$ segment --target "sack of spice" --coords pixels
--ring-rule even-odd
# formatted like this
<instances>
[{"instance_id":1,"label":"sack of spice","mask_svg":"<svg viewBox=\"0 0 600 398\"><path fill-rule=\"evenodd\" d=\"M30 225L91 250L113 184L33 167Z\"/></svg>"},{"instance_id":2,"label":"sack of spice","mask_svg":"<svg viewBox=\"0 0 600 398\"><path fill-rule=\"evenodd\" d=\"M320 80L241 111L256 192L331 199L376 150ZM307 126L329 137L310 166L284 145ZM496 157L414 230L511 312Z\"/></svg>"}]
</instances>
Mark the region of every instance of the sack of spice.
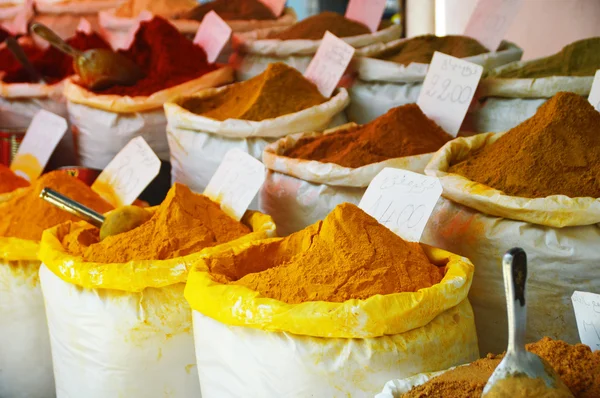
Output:
<instances>
[{"instance_id":1,"label":"sack of spice","mask_svg":"<svg viewBox=\"0 0 600 398\"><path fill-rule=\"evenodd\" d=\"M341 89L329 99L322 96L315 85L303 77L297 70L281 63L269 65L266 71L250 80L216 89L204 90L192 96L182 97L164 105L168 121L167 133L170 147L173 180L188 185L195 191L203 191L229 149L239 148L260 160L265 147L270 143L289 134L307 131L321 131L329 127L345 123L343 112L349 101L346 89Z\"/></svg>"},{"instance_id":2,"label":"sack of spice","mask_svg":"<svg viewBox=\"0 0 600 398\"><path fill-rule=\"evenodd\" d=\"M358 72L357 79L350 89L351 103L347 110L349 120L359 123L367 123L383 114L393 107L416 102L434 52L438 51L482 66L487 70L521 59L523 51L512 43L503 42L497 51L491 52L476 40L466 36L445 36L425 35L406 39L395 40L385 44L377 43L361 49L353 61L353 67Z\"/></svg>"},{"instance_id":3,"label":"sack of spice","mask_svg":"<svg viewBox=\"0 0 600 398\"><path fill-rule=\"evenodd\" d=\"M201 395L196 371L191 311L183 295L188 269L192 263L218 249L273 236L275 227L269 216L249 211L240 223L221 210L218 204L204 196L192 193L186 186L174 184L161 206L150 208L152 217L135 229L99 240L99 230L83 222L62 224L45 232L40 246L40 258L43 264L39 275L45 300L57 389L64 396L96 398L117 397L151 397L166 394L174 398L196 398Z\"/></svg>"},{"instance_id":4,"label":"sack of spice","mask_svg":"<svg viewBox=\"0 0 600 398\"><path fill-rule=\"evenodd\" d=\"M353 123L320 133L300 133L285 137L266 147L262 159L269 172L259 194L259 209L274 217L280 237L302 229L324 218L338 204L346 202L358 204L373 178L386 167L399 168L421 173L435 152L453 138L424 114L415 103L395 108L368 124L360 126Z\"/></svg>"},{"instance_id":5,"label":"sack of spice","mask_svg":"<svg viewBox=\"0 0 600 398\"><path fill-rule=\"evenodd\" d=\"M145 73L145 77L132 86L115 86L99 91L91 91L78 84L77 78L70 79L65 86L65 95L68 101L68 113L77 135L77 148L81 165L102 170L122 148L134 137L142 136L161 160L169 160L168 144L165 131L167 122L162 104L175 97L192 93L205 88L219 86L233 81L233 73L230 67L220 67L208 63L203 49L195 45L180 33L168 21L155 16L152 20L141 23L130 48L119 52L137 63Z\"/></svg>"},{"instance_id":6,"label":"sack of spice","mask_svg":"<svg viewBox=\"0 0 600 398\"><path fill-rule=\"evenodd\" d=\"M282 62L294 67L301 72L305 71L320 45L323 36L327 30L357 49L377 43L384 43L399 38L402 30L400 25L392 24L373 33L364 25L358 22L350 20L339 14L332 12L324 12L313 16L309 17L289 27L269 30L260 30L241 35L236 55L232 61L235 65L237 80L247 80L263 72L269 64L276 62Z\"/></svg>"},{"instance_id":7,"label":"sack of spice","mask_svg":"<svg viewBox=\"0 0 600 398\"><path fill-rule=\"evenodd\" d=\"M539 107L555 94L561 91L572 92L586 97L589 95L596 70L600 69L600 36L574 42L566 46L559 52L550 56L534 60L511 63L493 70L481 81L478 89L479 101L467 114L463 125L466 130L477 132L502 132L512 128L534 115Z\"/></svg>"},{"instance_id":8,"label":"sack of spice","mask_svg":"<svg viewBox=\"0 0 600 398\"><path fill-rule=\"evenodd\" d=\"M479 398L483 392L483 388L502 359L503 355L488 354L486 357L469 364L438 372L425 373L399 380L392 380L387 383L381 393L374 398ZM567 387L574 398L591 398L600 396L600 351L593 352L588 346L581 344L571 345L563 341L545 337L539 341L526 345L526 349L546 360ZM527 396L542 396L537 394Z\"/></svg>"},{"instance_id":9,"label":"sack of spice","mask_svg":"<svg viewBox=\"0 0 600 398\"><path fill-rule=\"evenodd\" d=\"M38 274L40 263L38 259L39 242L45 229L76 218L39 198L39 194L44 187L49 187L99 212L109 211L112 207L82 182L61 172L52 172L42 176L30 186L16 190L8 199L0 203L0 342L0 397L53 398L55 390L49 339L43 300ZM6 187L9 176L2 172L0 176L0 186L3 191Z\"/></svg>"},{"instance_id":10,"label":"sack of spice","mask_svg":"<svg viewBox=\"0 0 600 398\"><path fill-rule=\"evenodd\" d=\"M527 342L533 342L546 335L572 344L580 340L571 302L573 290L600 292L600 228L600 115L585 98L573 93L559 93L543 105L533 117L505 133L491 133L453 140L438 151L426 168L426 174L439 177L444 189L443 196L433 213L421 241L469 257L478 267L469 297L475 312L481 352L500 352L505 349L507 324L503 282L500 260L507 249L517 246L524 248L529 260L528 313Z\"/></svg>"},{"instance_id":11,"label":"sack of spice","mask_svg":"<svg viewBox=\"0 0 600 398\"><path fill-rule=\"evenodd\" d=\"M353 204L338 205L324 220L286 237L259 241L231 247L200 259L190 272L184 294L193 309L194 333L198 369L203 398L242 397L249 391L256 397L372 397L392 375L411 375L421 372L438 370L474 360L478 355L473 316L467 296L474 268L469 260L444 251L402 239Z\"/></svg>"}]
</instances>

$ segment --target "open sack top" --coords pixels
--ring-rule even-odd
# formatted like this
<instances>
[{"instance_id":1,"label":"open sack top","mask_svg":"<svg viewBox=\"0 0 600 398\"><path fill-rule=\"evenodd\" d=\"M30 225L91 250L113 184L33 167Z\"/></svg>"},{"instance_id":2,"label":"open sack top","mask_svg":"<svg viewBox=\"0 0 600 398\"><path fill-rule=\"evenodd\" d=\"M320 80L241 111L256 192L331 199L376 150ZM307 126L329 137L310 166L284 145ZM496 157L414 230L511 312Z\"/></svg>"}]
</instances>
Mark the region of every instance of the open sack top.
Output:
<instances>
[{"instance_id":1,"label":"open sack top","mask_svg":"<svg viewBox=\"0 0 600 398\"><path fill-rule=\"evenodd\" d=\"M0 96L6 98L14 99L25 98L46 98L51 97L56 98L61 97L67 80L68 78L53 84L27 83L11 83L3 82L2 79L5 72L0 72Z\"/></svg>"},{"instance_id":2,"label":"open sack top","mask_svg":"<svg viewBox=\"0 0 600 398\"><path fill-rule=\"evenodd\" d=\"M73 77L67 80L64 90L64 94L67 99L72 102L111 112L124 113L130 113L147 111L156 109L162 107L164 103L178 96L190 94L204 89L218 86L232 82L234 78L232 68L227 65L195 79L190 80L184 83L161 90L154 93L149 96L136 96L132 97L128 96L96 94L77 84L76 85L77 77Z\"/></svg>"},{"instance_id":3,"label":"open sack top","mask_svg":"<svg viewBox=\"0 0 600 398\"><path fill-rule=\"evenodd\" d=\"M411 38L395 40L387 43L377 43L361 49L357 51L353 64L358 73L360 79L366 81L378 81L404 83L412 83L423 82L428 70L429 64L417 63L412 63L408 65L403 65L392 61L370 58L398 46ZM483 66L484 70L492 69L511 62L520 60L523 54L523 50L513 43L509 42L503 41L501 45L502 50L463 58L465 60Z\"/></svg>"},{"instance_id":4,"label":"open sack top","mask_svg":"<svg viewBox=\"0 0 600 398\"><path fill-rule=\"evenodd\" d=\"M256 212L248 211L241 221L249 227L252 232L238 239L219 245L206 248L196 253L176 258L164 260L136 260L125 263L106 263L84 262L81 257L70 254L62 245L62 238L72 231L90 226L86 222L70 223L64 223L44 231L40 245L39 258L51 271L64 281L89 289L100 288L120 290L130 292L139 292L149 287L158 288L184 282L187 278L189 268L202 257L224 248L234 247L250 241L267 238L275 235L275 226L270 216Z\"/></svg>"},{"instance_id":5,"label":"open sack top","mask_svg":"<svg viewBox=\"0 0 600 398\"><path fill-rule=\"evenodd\" d=\"M272 331L288 332L300 335L334 338L366 338L397 334L421 327L429 323L437 316L465 300L472 282L474 266L468 259L425 245L421 245L432 264L446 267L445 275L439 284L418 291L385 295L376 295L364 300L353 299L342 302L330 302L318 301L290 304L266 297L244 286L222 284L214 281L207 271L213 264L238 258L243 262L248 253L264 252L284 238L276 238L227 247L211 255L199 259L190 272L184 294L193 309L222 323L234 326L243 326Z\"/></svg>"},{"instance_id":6,"label":"open sack top","mask_svg":"<svg viewBox=\"0 0 600 398\"><path fill-rule=\"evenodd\" d=\"M462 138L458 138L445 144L434 156L425 169L427 175L438 177L443 185L443 197L486 214L557 228L595 224L600 222L600 199L588 197L571 198L564 195L554 195L543 198L529 198L510 196L498 190L470 180L463 176L447 172L450 166L468 158L471 154L479 149L492 144L506 133L488 133Z\"/></svg>"},{"instance_id":7,"label":"open sack top","mask_svg":"<svg viewBox=\"0 0 600 398\"><path fill-rule=\"evenodd\" d=\"M196 114L180 106L183 101L190 98L208 98L228 88L226 87L208 89L191 96L179 98L172 102L168 102L164 106L169 128L207 132L226 137L235 138L262 137L270 137L275 138L284 136L288 134L325 128L334 117L342 111L349 104L350 100L347 91L341 87L328 101L301 111L262 121L252 121L236 119L229 119L221 121Z\"/></svg>"},{"instance_id":8,"label":"open sack top","mask_svg":"<svg viewBox=\"0 0 600 398\"><path fill-rule=\"evenodd\" d=\"M311 55L315 54L320 45L322 40L311 40L301 39L291 40L269 39L266 37L274 30L259 30L242 35L239 51L246 53L268 55L279 57L285 57L293 55ZM402 29L400 25L392 25L388 27L373 33L348 37L340 38L342 40L356 48L364 47L375 43L386 42L396 39L401 35Z\"/></svg>"},{"instance_id":9,"label":"open sack top","mask_svg":"<svg viewBox=\"0 0 600 398\"><path fill-rule=\"evenodd\" d=\"M315 132L293 134L282 138L266 147L263 154L263 162L268 169L298 178L309 182L334 186L357 187L367 187L376 175L382 170L387 167L409 170L414 172L423 173L426 166L433 154L426 154L390 159L356 168L345 167L334 163L326 163L318 161L287 157L283 154L290 149L295 147L298 141L306 137L316 137L326 134L330 134L357 126L355 123L349 123L342 126L327 130L323 133Z\"/></svg>"}]
</instances>

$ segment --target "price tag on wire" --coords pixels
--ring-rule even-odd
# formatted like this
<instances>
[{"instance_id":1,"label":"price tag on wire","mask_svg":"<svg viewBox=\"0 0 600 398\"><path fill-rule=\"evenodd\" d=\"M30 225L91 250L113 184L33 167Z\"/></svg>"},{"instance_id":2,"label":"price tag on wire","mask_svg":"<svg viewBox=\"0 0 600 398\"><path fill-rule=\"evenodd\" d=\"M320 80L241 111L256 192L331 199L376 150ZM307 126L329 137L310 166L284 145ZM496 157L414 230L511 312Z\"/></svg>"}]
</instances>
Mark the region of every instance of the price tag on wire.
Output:
<instances>
[{"instance_id":1,"label":"price tag on wire","mask_svg":"<svg viewBox=\"0 0 600 398\"><path fill-rule=\"evenodd\" d=\"M67 121L63 118L53 113L41 109L34 117L31 122L10 167L15 173L25 178L31 182L41 175L50 157L67 130Z\"/></svg>"},{"instance_id":2,"label":"price tag on wire","mask_svg":"<svg viewBox=\"0 0 600 398\"><path fill-rule=\"evenodd\" d=\"M492 51L496 51L522 6L523 0L479 0L467 24L464 35L472 37L476 39L487 48Z\"/></svg>"},{"instance_id":3,"label":"price tag on wire","mask_svg":"<svg viewBox=\"0 0 600 398\"><path fill-rule=\"evenodd\" d=\"M593 82L588 99L588 100L596 110L600 112L600 70L597 70Z\"/></svg>"},{"instance_id":4,"label":"price tag on wire","mask_svg":"<svg viewBox=\"0 0 600 398\"><path fill-rule=\"evenodd\" d=\"M431 177L401 169L384 168L371 182L360 202L359 207L399 236L408 241L419 242L422 234L434 208L443 191L439 178Z\"/></svg>"},{"instance_id":5,"label":"price tag on wire","mask_svg":"<svg viewBox=\"0 0 600 398\"><path fill-rule=\"evenodd\" d=\"M600 350L600 295L587 292L575 291L571 298L573 305L579 334L581 342L589 346L594 351Z\"/></svg>"},{"instance_id":6,"label":"price tag on wire","mask_svg":"<svg viewBox=\"0 0 600 398\"><path fill-rule=\"evenodd\" d=\"M451 135L456 136L459 130L475 92L483 71L483 67L439 52L435 52L419 96L417 103L425 114Z\"/></svg>"},{"instance_id":7,"label":"price tag on wire","mask_svg":"<svg viewBox=\"0 0 600 398\"><path fill-rule=\"evenodd\" d=\"M232 29L215 11L211 11L205 15L197 31L193 43L203 48L207 55L207 59L209 63L214 63L223 49L230 40Z\"/></svg>"},{"instance_id":8,"label":"price tag on wire","mask_svg":"<svg viewBox=\"0 0 600 398\"><path fill-rule=\"evenodd\" d=\"M304 74L306 78L314 83L324 97L330 97L340 80L353 57L355 49L351 46L328 31L327 30L316 53Z\"/></svg>"},{"instance_id":9,"label":"price tag on wire","mask_svg":"<svg viewBox=\"0 0 600 398\"><path fill-rule=\"evenodd\" d=\"M241 150L236 148L231 150L226 153L220 165L206 187L204 194L214 201L220 204L222 210L235 219L239 221L246 211L262 185L265 179L265 168L263 164L252 156Z\"/></svg>"},{"instance_id":10,"label":"price tag on wire","mask_svg":"<svg viewBox=\"0 0 600 398\"><path fill-rule=\"evenodd\" d=\"M376 32L381 22L386 6L386 0L350 0L345 14L345 18L359 22L367 26L371 32Z\"/></svg>"},{"instance_id":11,"label":"price tag on wire","mask_svg":"<svg viewBox=\"0 0 600 398\"><path fill-rule=\"evenodd\" d=\"M282 13L285 8L286 0L259 0L265 5L270 8L274 15L277 17L281 16Z\"/></svg>"},{"instance_id":12,"label":"price tag on wire","mask_svg":"<svg viewBox=\"0 0 600 398\"><path fill-rule=\"evenodd\" d=\"M142 137L136 137L131 140L113 159L98 177L92 186L92 189L115 207L132 204L147 186L151 183L158 174L160 170L160 160Z\"/></svg>"}]
</instances>

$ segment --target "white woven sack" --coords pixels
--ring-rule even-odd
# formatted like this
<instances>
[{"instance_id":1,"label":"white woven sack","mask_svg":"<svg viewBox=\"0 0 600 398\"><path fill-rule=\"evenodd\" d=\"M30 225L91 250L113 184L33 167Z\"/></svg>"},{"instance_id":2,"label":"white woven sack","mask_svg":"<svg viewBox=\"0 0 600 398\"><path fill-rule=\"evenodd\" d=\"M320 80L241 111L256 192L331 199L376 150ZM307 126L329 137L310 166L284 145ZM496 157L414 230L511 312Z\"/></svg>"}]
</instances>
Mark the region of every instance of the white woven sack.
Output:
<instances>
[{"instance_id":1,"label":"white woven sack","mask_svg":"<svg viewBox=\"0 0 600 398\"><path fill-rule=\"evenodd\" d=\"M220 164L224 156L230 149L239 148L260 160L264 149L270 143L290 134L306 131L321 131L332 125L339 125L345 123L343 112L349 101L347 91L341 88L336 94L325 103L294 113L258 122L234 119L219 121L193 113L172 102L165 104L165 111L168 121L167 134L169 142L172 171L172 181L188 185L193 191L202 192ZM226 88L204 90L194 97L209 97Z\"/></svg>"},{"instance_id":2,"label":"white woven sack","mask_svg":"<svg viewBox=\"0 0 600 398\"><path fill-rule=\"evenodd\" d=\"M433 154L426 154L392 159L356 168L343 167L338 164L285 157L284 153L295 146L298 141L305 137L320 136L320 132L294 134L284 137L266 147L262 159L268 170L267 177L259 193L259 210L272 216L275 222L279 236L285 236L302 229L324 218L340 203L349 202L357 205L373 178L386 167L399 168L421 173ZM323 134L329 134L355 126L357 124L352 123L323 132Z\"/></svg>"},{"instance_id":3,"label":"white woven sack","mask_svg":"<svg viewBox=\"0 0 600 398\"><path fill-rule=\"evenodd\" d=\"M81 165L92 168L103 169L124 146L134 137L142 136L161 160L169 160L169 152L166 134L166 128L167 122L162 105L169 100L177 96L189 94L208 87L214 87L231 82L233 78L232 68L226 67L206 74L199 78L155 93L146 97L132 97L112 95L98 95L86 90L72 81L68 81L65 88L65 95L68 101L69 118L77 133L77 147L80 159Z\"/></svg>"},{"instance_id":4,"label":"white woven sack","mask_svg":"<svg viewBox=\"0 0 600 398\"><path fill-rule=\"evenodd\" d=\"M571 198L561 195L533 199L509 196L501 192L458 175L447 173L449 166L466 158L474 151L499 139L504 133L488 133L466 138L458 138L448 143L437 152L425 169L426 174L440 178L445 193L432 214L421 241L468 257L476 266L474 281L469 295L475 314L481 352L502 352L507 346L507 320L501 264L502 255L512 247L522 247L528 255L528 320L526 342L534 342L546 336L573 344L580 341L570 297L574 290L579 290L600 293L600 227L600 199L586 198Z\"/></svg>"},{"instance_id":5,"label":"white woven sack","mask_svg":"<svg viewBox=\"0 0 600 398\"><path fill-rule=\"evenodd\" d=\"M412 63L406 66L394 62L377 59L372 57L409 39L399 39L385 44L379 43L361 49L360 56L353 61L354 68L358 71L358 79L350 89L351 103L347 111L350 120L362 124L367 123L387 112L391 108L410 103L416 103L424 80L428 70L428 64ZM507 49L463 58L465 60L483 66L485 71L520 59L523 53L522 49L511 43L504 42Z\"/></svg>"},{"instance_id":6,"label":"white woven sack","mask_svg":"<svg viewBox=\"0 0 600 398\"><path fill-rule=\"evenodd\" d=\"M321 40L290 40L266 39L272 31L261 30L245 34L239 47L236 59L236 76L238 80L247 80L263 72L270 63L282 62L295 68L303 73L306 69L321 43ZM386 42L397 39L401 34L402 30L399 25L393 25L374 33L342 38L342 40L358 49L375 43Z\"/></svg>"}]
</instances>

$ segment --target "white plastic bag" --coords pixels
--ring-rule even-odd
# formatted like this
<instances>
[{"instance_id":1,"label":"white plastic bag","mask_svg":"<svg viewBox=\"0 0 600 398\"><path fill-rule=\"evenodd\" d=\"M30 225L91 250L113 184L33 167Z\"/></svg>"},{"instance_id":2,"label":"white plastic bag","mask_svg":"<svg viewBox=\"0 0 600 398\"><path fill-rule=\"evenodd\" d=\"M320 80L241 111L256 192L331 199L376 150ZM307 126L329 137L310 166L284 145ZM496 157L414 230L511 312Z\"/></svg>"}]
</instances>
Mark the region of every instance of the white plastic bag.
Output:
<instances>
[{"instance_id":1,"label":"white plastic bag","mask_svg":"<svg viewBox=\"0 0 600 398\"><path fill-rule=\"evenodd\" d=\"M236 76L238 80L247 80L263 72L270 63L282 62L295 68L301 72L305 71L321 43L321 40L290 40L266 39L271 32L263 30L243 35L243 39L239 47L235 62L236 66ZM402 30L400 25L393 25L374 33L342 38L342 40L358 49L375 43L388 42L400 37Z\"/></svg>"},{"instance_id":2,"label":"white plastic bag","mask_svg":"<svg viewBox=\"0 0 600 398\"><path fill-rule=\"evenodd\" d=\"M433 154L426 154L392 159L356 168L345 167L332 163L290 158L282 155L288 150L294 147L299 140L305 137L318 136L322 133L299 133L282 138L266 147L263 156L263 162L269 171L259 194L259 210L273 216L276 223L278 234L284 236L302 229L324 218L340 203L347 202L358 204L371 181L385 167L399 168L421 173ZM329 134L355 126L354 122L323 132Z\"/></svg>"},{"instance_id":3,"label":"white plastic bag","mask_svg":"<svg viewBox=\"0 0 600 398\"><path fill-rule=\"evenodd\" d=\"M444 193L430 219L422 238L423 242L466 256L476 265L475 278L469 295L475 314L481 352L502 352L507 346L507 318L501 264L502 255L512 247L522 247L528 256L528 318L526 342L534 342L546 336L573 344L579 341L578 331L570 298L574 290L600 292L600 227L600 199L584 198L571 198L561 195L533 199L509 196L459 175L447 173L449 166L466 158L475 150L491 144L505 133L489 133L466 138L458 138L448 143L437 152L426 168L426 174L439 177L444 189Z\"/></svg>"},{"instance_id":4,"label":"white plastic bag","mask_svg":"<svg viewBox=\"0 0 600 398\"><path fill-rule=\"evenodd\" d=\"M134 137L142 136L161 160L169 160L169 152L166 134L167 120L162 107L165 102L177 96L189 94L205 88L218 86L232 81L234 75L230 67L224 67L183 84L159 91L149 96L137 97L110 95L97 95L83 88L70 80L66 83L65 94L68 101L69 117L75 131L77 148L81 165L102 170L122 148Z\"/></svg>"},{"instance_id":5,"label":"white plastic bag","mask_svg":"<svg viewBox=\"0 0 600 398\"><path fill-rule=\"evenodd\" d=\"M352 62L358 73L358 79L350 89L351 103L347 111L350 120L360 124L368 123L394 107L416 102L428 69L428 64L412 63L406 66L395 62L376 59L371 57L397 46L408 39L400 39L384 44L378 43L361 49L359 56ZM487 70L518 60L522 57L523 51L514 44L505 42L506 48L500 51L487 53L463 58L467 61L481 65Z\"/></svg>"},{"instance_id":6,"label":"white plastic bag","mask_svg":"<svg viewBox=\"0 0 600 398\"><path fill-rule=\"evenodd\" d=\"M172 168L172 181L187 185L194 191L199 192L203 191L227 152L231 149L238 148L261 160L263 149L270 143L281 137L298 132L323 130L333 124L337 125L345 123L343 112L349 101L347 91L341 88L332 98L321 104L298 112L259 122L233 119L219 121L193 113L172 102L164 104L168 122L167 132L169 143ZM208 97L226 88L200 91L195 97Z\"/></svg>"}]
</instances>

